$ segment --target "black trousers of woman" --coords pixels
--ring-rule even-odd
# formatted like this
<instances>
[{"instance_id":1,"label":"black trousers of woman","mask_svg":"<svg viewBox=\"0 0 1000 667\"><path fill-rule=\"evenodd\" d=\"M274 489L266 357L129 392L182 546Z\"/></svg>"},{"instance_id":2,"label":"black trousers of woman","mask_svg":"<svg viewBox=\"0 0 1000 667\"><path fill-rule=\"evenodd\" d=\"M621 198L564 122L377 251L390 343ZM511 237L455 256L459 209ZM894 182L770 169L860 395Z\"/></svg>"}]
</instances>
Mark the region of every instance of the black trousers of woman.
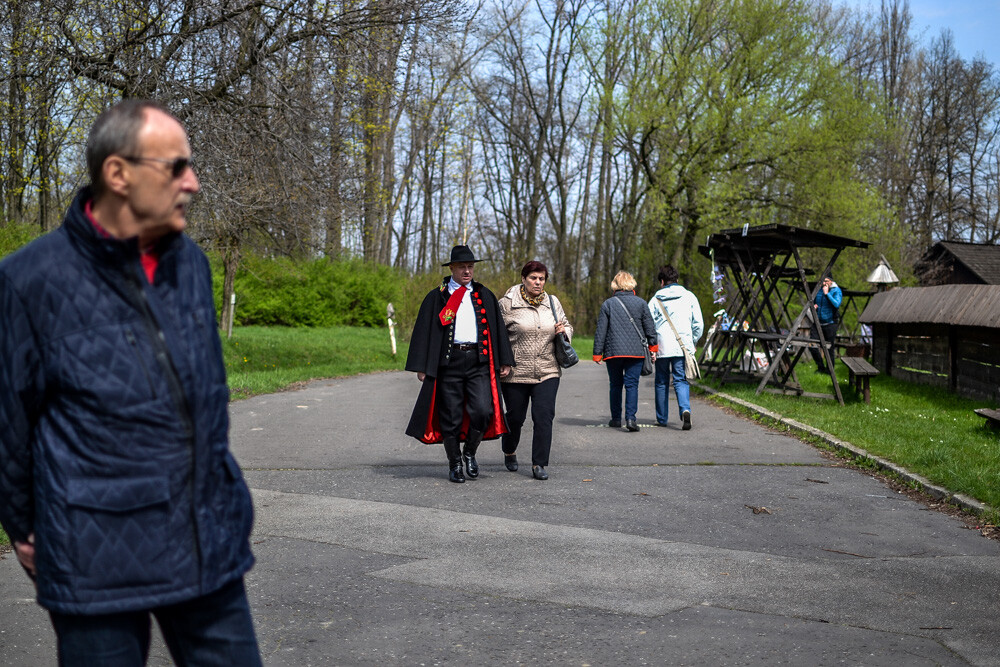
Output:
<instances>
[{"instance_id":1,"label":"black trousers of woman","mask_svg":"<svg viewBox=\"0 0 1000 667\"><path fill-rule=\"evenodd\" d=\"M556 377L536 384L518 383L502 383L501 386L507 411L506 415L509 432L502 436L502 449L505 454L514 454L520 441L522 427L526 418L528 406L530 401L533 426L532 443L532 466L549 466L549 455L552 437L552 424L554 419L556 399L560 378Z\"/></svg>"},{"instance_id":2,"label":"black trousers of woman","mask_svg":"<svg viewBox=\"0 0 1000 667\"><path fill-rule=\"evenodd\" d=\"M838 328L838 322L821 323L823 335L827 343L830 344L835 342ZM810 353L817 366L817 370L821 372L826 372L826 357L822 350L815 348L810 348ZM818 341L820 337L814 322L811 328L811 337ZM831 346L830 350L831 358L835 356L835 348Z\"/></svg>"}]
</instances>

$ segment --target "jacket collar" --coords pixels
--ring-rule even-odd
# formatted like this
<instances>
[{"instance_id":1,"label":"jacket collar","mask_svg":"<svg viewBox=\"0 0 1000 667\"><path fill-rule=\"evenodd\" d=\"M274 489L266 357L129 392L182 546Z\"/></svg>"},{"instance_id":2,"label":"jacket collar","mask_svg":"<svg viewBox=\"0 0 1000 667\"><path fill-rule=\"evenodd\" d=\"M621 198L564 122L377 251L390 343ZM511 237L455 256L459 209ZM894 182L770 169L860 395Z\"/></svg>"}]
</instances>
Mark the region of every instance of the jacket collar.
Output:
<instances>
[{"instance_id":1,"label":"jacket collar","mask_svg":"<svg viewBox=\"0 0 1000 667\"><path fill-rule=\"evenodd\" d=\"M654 296L661 301L669 301L678 299L682 297L685 290L679 283L672 283L662 287L656 292Z\"/></svg>"},{"instance_id":2,"label":"jacket collar","mask_svg":"<svg viewBox=\"0 0 1000 667\"><path fill-rule=\"evenodd\" d=\"M448 289L449 283L451 279L451 275L447 275L443 277L442 283L439 285L439 289L445 300L450 296ZM468 286L469 290L475 292L483 286L474 280L471 280Z\"/></svg>"},{"instance_id":3,"label":"jacket collar","mask_svg":"<svg viewBox=\"0 0 1000 667\"><path fill-rule=\"evenodd\" d=\"M520 289L523 284L519 283L509 288L506 294L510 299L512 308L534 307L524 300ZM545 297L538 307L549 307L549 296L548 292L545 292Z\"/></svg>"},{"instance_id":4,"label":"jacket collar","mask_svg":"<svg viewBox=\"0 0 1000 667\"><path fill-rule=\"evenodd\" d=\"M85 256L94 261L110 266L122 267L130 262L137 262L140 254L137 237L122 239L103 236L94 226L88 218L85 209L86 203L94 198L91 186L85 186L77 193L64 218L63 225L75 247ZM156 251L162 260L165 255L178 246L182 234L174 232L164 236L156 245Z\"/></svg>"}]
</instances>

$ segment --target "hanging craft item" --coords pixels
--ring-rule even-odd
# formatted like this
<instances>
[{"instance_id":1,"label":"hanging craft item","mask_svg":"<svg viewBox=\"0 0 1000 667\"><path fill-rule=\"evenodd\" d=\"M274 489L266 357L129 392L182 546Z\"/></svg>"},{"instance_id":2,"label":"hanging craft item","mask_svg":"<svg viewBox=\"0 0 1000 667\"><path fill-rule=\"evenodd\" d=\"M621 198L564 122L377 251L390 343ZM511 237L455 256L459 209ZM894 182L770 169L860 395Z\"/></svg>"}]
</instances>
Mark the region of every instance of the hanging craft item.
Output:
<instances>
[{"instance_id":1,"label":"hanging craft item","mask_svg":"<svg viewBox=\"0 0 1000 667\"><path fill-rule=\"evenodd\" d=\"M711 279L713 286L713 304L718 304L725 303L726 299L724 283L725 274L719 268L715 263L714 252L714 248L710 253L712 264L711 275Z\"/></svg>"}]
</instances>

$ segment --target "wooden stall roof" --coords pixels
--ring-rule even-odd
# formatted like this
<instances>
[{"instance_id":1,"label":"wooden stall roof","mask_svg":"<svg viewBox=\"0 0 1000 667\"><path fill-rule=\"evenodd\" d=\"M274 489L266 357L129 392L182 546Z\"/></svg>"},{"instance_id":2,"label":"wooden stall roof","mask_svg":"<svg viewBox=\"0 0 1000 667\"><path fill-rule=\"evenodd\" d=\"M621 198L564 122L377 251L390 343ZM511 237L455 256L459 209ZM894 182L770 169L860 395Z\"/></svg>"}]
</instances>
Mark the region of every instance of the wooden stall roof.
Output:
<instances>
[{"instance_id":1,"label":"wooden stall roof","mask_svg":"<svg viewBox=\"0 0 1000 667\"><path fill-rule=\"evenodd\" d=\"M872 245L867 242L809 229L780 224L771 224L751 227L722 230L710 236L707 246L716 249L734 244L747 246L756 249L773 249L778 250L787 248L790 244L800 248L845 248L849 247L866 248Z\"/></svg>"},{"instance_id":2,"label":"wooden stall roof","mask_svg":"<svg viewBox=\"0 0 1000 667\"><path fill-rule=\"evenodd\" d=\"M745 267L746 266L756 270L760 268L767 263L768 258L753 254L744 248L735 248L728 244L726 245L718 245L714 247L707 245L698 246L699 253L708 259L712 259L714 251L714 259L719 265L726 266L738 266L741 259Z\"/></svg>"},{"instance_id":3,"label":"wooden stall roof","mask_svg":"<svg viewBox=\"0 0 1000 667\"><path fill-rule=\"evenodd\" d=\"M729 247L715 248L714 259L719 266L725 266L738 267L737 254L741 257L745 266L755 270L762 269L768 262L769 257L758 254L752 254L743 249ZM774 276L785 279L796 279L800 277L799 271L791 266L784 269L774 269ZM696 248L700 254L709 260L713 258L713 249L706 245L701 245ZM804 269L805 276L813 276L816 272L812 269Z\"/></svg>"},{"instance_id":4,"label":"wooden stall roof","mask_svg":"<svg viewBox=\"0 0 1000 667\"><path fill-rule=\"evenodd\" d=\"M867 324L890 323L917 323L1000 328L1000 285L944 285L940 286L898 288L874 295L858 320Z\"/></svg>"}]
</instances>

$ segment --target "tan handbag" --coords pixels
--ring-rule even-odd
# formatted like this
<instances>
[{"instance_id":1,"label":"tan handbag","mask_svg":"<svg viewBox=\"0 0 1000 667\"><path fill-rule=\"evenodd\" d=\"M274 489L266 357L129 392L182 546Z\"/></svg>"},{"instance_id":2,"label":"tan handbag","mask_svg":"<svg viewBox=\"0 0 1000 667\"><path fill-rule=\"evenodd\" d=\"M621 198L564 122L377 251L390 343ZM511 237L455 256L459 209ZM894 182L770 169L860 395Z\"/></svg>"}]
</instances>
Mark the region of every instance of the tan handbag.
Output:
<instances>
[{"instance_id":1,"label":"tan handbag","mask_svg":"<svg viewBox=\"0 0 1000 667\"><path fill-rule=\"evenodd\" d=\"M700 369L697 361L694 355L689 352L683 343L677 331L663 305L657 298L656 303L666 319L675 336L676 339L684 355L685 363L685 375L687 379L696 379L700 378Z\"/></svg>"}]
</instances>

